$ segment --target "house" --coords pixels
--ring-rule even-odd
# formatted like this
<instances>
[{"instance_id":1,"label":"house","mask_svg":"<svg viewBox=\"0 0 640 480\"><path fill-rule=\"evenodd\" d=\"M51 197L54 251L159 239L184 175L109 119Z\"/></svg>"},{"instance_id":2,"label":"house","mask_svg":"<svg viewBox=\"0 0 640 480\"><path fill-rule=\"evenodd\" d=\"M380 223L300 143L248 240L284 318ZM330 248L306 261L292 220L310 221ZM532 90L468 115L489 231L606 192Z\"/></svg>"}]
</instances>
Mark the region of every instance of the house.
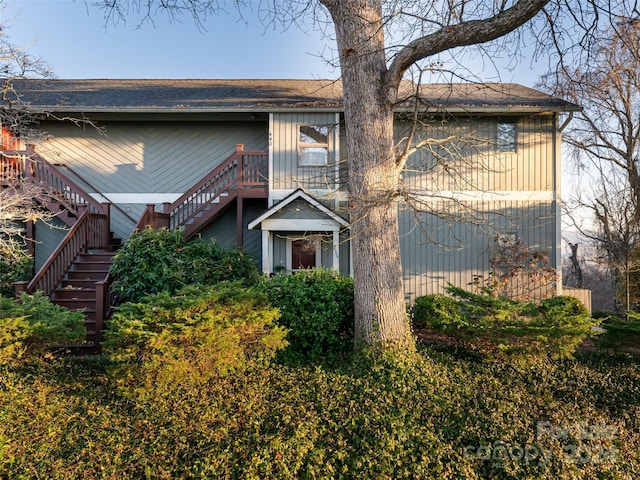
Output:
<instances>
[{"instance_id":1,"label":"house","mask_svg":"<svg viewBox=\"0 0 640 480\"><path fill-rule=\"evenodd\" d=\"M25 289L39 288L54 296L64 296L62 282L77 270L95 270L98 263L109 263L108 251L99 259L97 247L106 251L114 238L126 239L135 229L150 225L184 230L185 235L213 239L222 246L241 245L267 274L323 266L349 276L351 272L347 166L341 82L322 80L21 80L14 83L22 105L35 114L48 137L36 145L5 148L4 162L45 187L51 194L41 202L58 211L58 228L27 224L27 233L33 238L38 276ZM398 143L410 141L412 147L425 145L412 153L403 176L405 197L400 207L400 236L406 299L442 290L448 281L462 287L487 274L499 243L518 241L537 251L547 252L552 267L560 267L560 114L579 109L576 105L517 84L425 84L416 98L398 99L397 124ZM108 280L100 269L96 308L100 317L108 306ZM91 286L66 283L67 290L91 290ZM400 95L413 90L414 85L406 84ZM81 231L82 240L69 240ZM82 216L86 227L77 227ZM13 165L18 157L23 167Z\"/></svg>"}]
</instances>

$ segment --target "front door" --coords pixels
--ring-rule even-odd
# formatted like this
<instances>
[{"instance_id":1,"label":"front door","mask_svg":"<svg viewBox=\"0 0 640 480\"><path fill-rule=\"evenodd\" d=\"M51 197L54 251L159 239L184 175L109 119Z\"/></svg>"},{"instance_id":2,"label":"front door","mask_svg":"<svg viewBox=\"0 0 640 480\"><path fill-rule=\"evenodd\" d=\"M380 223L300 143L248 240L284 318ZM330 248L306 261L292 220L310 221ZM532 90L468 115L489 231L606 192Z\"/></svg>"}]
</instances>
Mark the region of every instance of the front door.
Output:
<instances>
[{"instance_id":1,"label":"front door","mask_svg":"<svg viewBox=\"0 0 640 480\"><path fill-rule=\"evenodd\" d=\"M292 260L292 270L298 270L316 268L317 243L315 240L301 239L297 240L293 240L291 244Z\"/></svg>"}]
</instances>

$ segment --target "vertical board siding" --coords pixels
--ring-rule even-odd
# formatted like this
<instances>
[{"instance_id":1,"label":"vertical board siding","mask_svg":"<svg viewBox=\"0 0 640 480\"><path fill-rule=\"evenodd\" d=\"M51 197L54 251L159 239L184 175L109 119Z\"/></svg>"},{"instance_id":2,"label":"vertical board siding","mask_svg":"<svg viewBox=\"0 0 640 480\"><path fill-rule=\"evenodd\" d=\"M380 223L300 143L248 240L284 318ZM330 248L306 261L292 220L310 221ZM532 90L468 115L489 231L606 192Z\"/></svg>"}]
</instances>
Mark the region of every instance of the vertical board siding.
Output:
<instances>
[{"instance_id":1,"label":"vertical board siding","mask_svg":"<svg viewBox=\"0 0 640 480\"><path fill-rule=\"evenodd\" d=\"M427 139L434 140L430 146L419 149L409 157L403 178L410 191L548 191L554 188L554 152L553 148L554 125L552 116L517 117L517 153L495 153L497 118L465 119L450 119L446 121L433 121L425 125L417 132L415 142ZM396 132L399 137L408 129L409 125L399 125Z\"/></svg>"},{"instance_id":2,"label":"vertical board siding","mask_svg":"<svg viewBox=\"0 0 640 480\"><path fill-rule=\"evenodd\" d=\"M465 206L476 210L480 219L484 215L485 222L466 222L447 220L432 213L414 212L406 205L400 208L400 237L406 298L410 301L421 295L443 292L449 282L464 288L470 288L476 275L486 278L490 272L489 261L493 254L495 233L517 233L531 251L545 252L553 261L557 246L555 242L555 206L553 202L535 202L509 201L505 202L470 202Z\"/></svg>"},{"instance_id":3,"label":"vertical board siding","mask_svg":"<svg viewBox=\"0 0 640 480\"><path fill-rule=\"evenodd\" d=\"M274 114L272 127L273 135L273 160L272 187L277 190L294 190L298 188L313 189L333 189L335 174L335 158L336 146L330 141L327 165L319 166L308 166L304 167L298 166L297 138L299 125L335 125L335 113L292 113L288 114Z\"/></svg>"},{"instance_id":4,"label":"vertical board siding","mask_svg":"<svg viewBox=\"0 0 640 480\"><path fill-rule=\"evenodd\" d=\"M274 272L278 273L278 269L285 269L287 264L287 239L281 234L277 232L273 232L273 264Z\"/></svg>"}]
</instances>

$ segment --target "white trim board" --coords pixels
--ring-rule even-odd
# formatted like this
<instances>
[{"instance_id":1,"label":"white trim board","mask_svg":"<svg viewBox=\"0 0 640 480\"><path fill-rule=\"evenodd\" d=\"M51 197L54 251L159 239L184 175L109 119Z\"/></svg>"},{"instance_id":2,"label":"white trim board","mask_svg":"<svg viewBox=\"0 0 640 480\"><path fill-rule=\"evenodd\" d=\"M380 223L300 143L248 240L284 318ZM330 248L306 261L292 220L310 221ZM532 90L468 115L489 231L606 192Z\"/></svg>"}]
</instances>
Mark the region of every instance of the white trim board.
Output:
<instances>
[{"instance_id":1,"label":"white trim board","mask_svg":"<svg viewBox=\"0 0 640 480\"><path fill-rule=\"evenodd\" d=\"M102 194L98 193L90 193L91 197L100 202L108 202L118 204L158 204L167 202L171 203L178 199L183 193L106 193Z\"/></svg>"}]
</instances>

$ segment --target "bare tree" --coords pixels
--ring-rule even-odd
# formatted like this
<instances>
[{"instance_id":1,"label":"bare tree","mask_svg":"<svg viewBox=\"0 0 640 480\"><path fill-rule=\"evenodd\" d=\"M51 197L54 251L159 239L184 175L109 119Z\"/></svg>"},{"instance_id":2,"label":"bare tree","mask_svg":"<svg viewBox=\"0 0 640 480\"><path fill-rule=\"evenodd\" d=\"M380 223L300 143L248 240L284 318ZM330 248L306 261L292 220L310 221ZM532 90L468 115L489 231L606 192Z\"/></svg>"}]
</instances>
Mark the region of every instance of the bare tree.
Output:
<instances>
[{"instance_id":1,"label":"bare tree","mask_svg":"<svg viewBox=\"0 0 640 480\"><path fill-rule=\"evenodd\" d=\"M572 6L569 0L468 0L449 1L431 0L406 1L360 0L310 0L260 3L274 21L299 23L311 18L318 22L328 21L334 26L344 95L352 232L353 269L355 284L356 338L367 343L411 345L406 319L398 231L398 205L404 199L400 176L410 153L411 140L398 149L394 143L393 119L397 102L408 99L399 91L402 79L411 73L418 78L439 66L439 55L461 47L481 44L481 50L528 23L536 32L541 50L563 45L564 38L572 39L578 31L577 42L590 43L589 33L600 14L627 6L624 0L610 0L601 4L595 0L578 1ZM176 0L169 2L158 0L103 0L99 2L105 10L107 19L116 21L129 15L132 7L149 19L161 8L174 13L191 13L198 22L208 15L218 13L222 3L215 0ZM573 31L551 28L565 10ZM503 47L519 43L520 37L516 36L503 43ZM244 2L235 2L238 7L244 6ZM539 14L539 21L530 23Z\"/></svg>"},{"instance_id":2,"label":"bare tree","mask_svg":"<svg viewBox=\"0 0 640 480\"><path fill-rule=\"evenodd\" d=\"M578 192L569 200L571 206L590 212L592 222L579 223L579 216L569 213L583 236L597 243L610 268L617 272L618 285L626 308L630 308L629 276L640 268L633 255L634 250L640 245L640 49L640 19L637 14L632 18L619 18L608 27L592 47L590 61L573 67L566 65L542 78L542 85L549 90L583 106L583 111L574 118L564 133L564 140L571 146L582 177L592 179L585 194L585 181Z\"/></svg>"},{"instance_id":3,"label":"bare tree","mask_svg":"<svg viewBox=\"0 0 640 480\"><path fill-rule=\"evenodd\" d=\"M25 225L29 222L43 221L49 223L54 215L42 207L35 199L40 198L47 193L33 183L25 182L22 173L28 166L28 159L19 151L21 142L31 143L41 138L44 134L38 129L35 115L27 110L13 87L13 83L17 78L50 77L51 73L45 62L32 56L25 50L15 45L10 40L8 34L11 25L4 21L0 26L0 96L6 106L0 112L0 126L2 131L0 159L0 259L2 270L11 269L10 265L22 262L26 254L27 240ZM5 0L0 0L0 12L5 8Z\"/></svg>"}]
</instances>

